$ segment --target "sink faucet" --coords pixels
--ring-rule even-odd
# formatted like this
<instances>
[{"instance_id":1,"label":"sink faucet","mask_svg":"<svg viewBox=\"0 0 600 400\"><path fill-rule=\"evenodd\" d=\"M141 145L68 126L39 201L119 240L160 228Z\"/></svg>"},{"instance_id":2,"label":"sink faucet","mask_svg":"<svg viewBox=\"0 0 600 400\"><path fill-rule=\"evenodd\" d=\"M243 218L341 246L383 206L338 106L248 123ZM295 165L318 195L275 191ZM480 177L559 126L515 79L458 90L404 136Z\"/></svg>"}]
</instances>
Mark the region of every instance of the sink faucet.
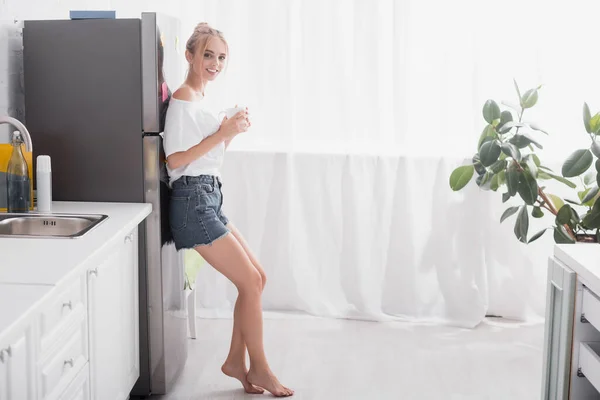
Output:
<instances>
[{"instance_id":1,"label":"sink faucet","mask_svg":"<svg viewBox=\"0 0 600 400\"><path fill-rule=\"evenodd\" d=\"M32 144L31 137L27 129L21 122L14 118L7 116L0 116L0 124L8 123L12 125L17 128L20 132L23 138L24 142L26 146L26 151L32 152Z\"/></svg>"}]
</instances>

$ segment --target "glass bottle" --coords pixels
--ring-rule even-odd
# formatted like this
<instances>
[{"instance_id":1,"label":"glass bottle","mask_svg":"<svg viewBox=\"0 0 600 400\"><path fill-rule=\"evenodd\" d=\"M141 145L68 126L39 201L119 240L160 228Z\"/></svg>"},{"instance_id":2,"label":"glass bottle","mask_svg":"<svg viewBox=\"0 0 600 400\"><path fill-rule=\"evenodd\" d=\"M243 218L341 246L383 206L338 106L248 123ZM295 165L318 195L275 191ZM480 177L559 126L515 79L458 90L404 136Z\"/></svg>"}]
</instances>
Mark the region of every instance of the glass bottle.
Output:
<instances>
[{"instance_id":1,"label":"glass bottle","mask_svg":"<svg viewBox=\"0 0 600 400\"><path fill-rule=\"evenodd\" d=\"M19 131L13 133L12 142L12 151L7 170L7 204L8 212L19 213L25 213L29 212L31 199L31 190L28 166L23 154L22 149L23 140Z\"/></svg>"}]
</instances>

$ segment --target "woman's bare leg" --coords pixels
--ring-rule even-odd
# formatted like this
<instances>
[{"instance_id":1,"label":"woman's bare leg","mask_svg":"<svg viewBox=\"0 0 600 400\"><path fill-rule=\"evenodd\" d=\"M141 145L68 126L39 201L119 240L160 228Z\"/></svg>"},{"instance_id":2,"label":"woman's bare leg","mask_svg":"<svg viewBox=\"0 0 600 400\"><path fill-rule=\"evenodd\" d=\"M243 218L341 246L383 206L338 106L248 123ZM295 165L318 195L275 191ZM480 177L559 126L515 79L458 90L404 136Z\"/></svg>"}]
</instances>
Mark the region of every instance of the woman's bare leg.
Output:
<instances>
[{"instance_id":1,"label":"woman's bare leg","mask_svg":"<svg viewBox=\"0 0 600 400\"><path fill-rule=\"evenodd\" d=\"M247 393L256 394L260 394L264 392L264 390L249 383L247 377L248 369L246 365L246 345L243 338L241 326L240 305L240 297L238 296L234 307L233 330L230 351L225 362L221 368L222 372L228 376L238 379L242 384Z\"/></svg>"},{"instance_id":2,"label":"woman's bare leg","mask_svg":"<svg viewBox=\"0 0 600 400\"><path fill-rule=\"evenodd\" d=\"M238 289L238 319L240 323L242 335L247 347L250 358L251 366L247 379L249 383L263 388L279 397L289 396L293 394L292 390L286 388L279 382L270 369L265 356L263 342L263 328L261 299L262 285L262 279L260 274L254 266L243 248L234 235L227 235L208 246L199 246L195 248L203 258L218 271L230 280Z\"/></svg>"},{"instance_id":3,"label":"woman's bare leg","mask_svg":"<svg viewBox=\"0 0 600 400\"><path fill-rule=\"evenodd\" d=\"M236 301L234 309L234 320L230 351L222 367L222 372L229 376L240 380L247 392L252 393L262 393L263 390L252 385L248 382L246 377L248 373L248 369L246 365L246 345L243 337L239 320L239 309L240 301L238 297ZM262 280L262 288L261 292L263 291L266 283L266 275L262 267L258 262L250 250L249 247L240 233L231 222L227 226L243 248L250 260L261 276Z\"/></svg>"}]
</instances>

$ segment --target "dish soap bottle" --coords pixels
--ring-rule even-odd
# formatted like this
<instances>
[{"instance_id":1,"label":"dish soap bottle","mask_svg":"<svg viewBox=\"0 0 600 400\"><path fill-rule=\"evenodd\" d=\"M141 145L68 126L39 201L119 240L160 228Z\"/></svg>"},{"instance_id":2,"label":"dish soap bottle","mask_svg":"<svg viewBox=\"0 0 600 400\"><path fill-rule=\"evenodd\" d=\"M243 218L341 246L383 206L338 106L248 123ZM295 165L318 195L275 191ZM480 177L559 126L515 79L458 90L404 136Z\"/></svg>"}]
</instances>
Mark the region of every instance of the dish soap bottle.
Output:
<instances>
[{"instance_id":1,"label":"dish soap bottle","mask_svg":"<svg viewBox=\"0 0 600 400\"><path fill-rule=\"evenodd\" d=\"M7 170L7 206L8 212L19 213L27 213L30 208L31 196L30 187L30 182L28 166L23 154L22 149L23 140L19 131L13 133L12 142L12 151Z\"/></svg>"}]
</instances>

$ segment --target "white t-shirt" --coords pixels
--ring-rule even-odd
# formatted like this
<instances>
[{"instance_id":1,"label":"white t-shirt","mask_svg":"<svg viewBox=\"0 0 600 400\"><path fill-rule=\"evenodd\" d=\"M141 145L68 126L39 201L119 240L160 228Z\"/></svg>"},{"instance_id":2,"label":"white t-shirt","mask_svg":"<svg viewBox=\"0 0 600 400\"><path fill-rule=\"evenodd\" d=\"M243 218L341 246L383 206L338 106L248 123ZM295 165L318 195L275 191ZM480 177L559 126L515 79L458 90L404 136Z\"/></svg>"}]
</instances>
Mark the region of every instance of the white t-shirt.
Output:
<instances>
[{"instance_id":1,"label":"white t-shirt","mask_svg":"<svg viewBox=\"0 0 600 400\"><path fill-rule=\"evenodd\" d=\"M220 128L220 123L215 116L201 107L201 101L188 101L171 98L167 112L163 137L163 146L167 157L174 153L185 151L201 142L205 138L215 133ZM204 155L188 164L176 169L167 168L171 184L182 176L214 175L220 177L220 169L224 156L225 144L222 142Z\"/></svg>"}]
</instances>

